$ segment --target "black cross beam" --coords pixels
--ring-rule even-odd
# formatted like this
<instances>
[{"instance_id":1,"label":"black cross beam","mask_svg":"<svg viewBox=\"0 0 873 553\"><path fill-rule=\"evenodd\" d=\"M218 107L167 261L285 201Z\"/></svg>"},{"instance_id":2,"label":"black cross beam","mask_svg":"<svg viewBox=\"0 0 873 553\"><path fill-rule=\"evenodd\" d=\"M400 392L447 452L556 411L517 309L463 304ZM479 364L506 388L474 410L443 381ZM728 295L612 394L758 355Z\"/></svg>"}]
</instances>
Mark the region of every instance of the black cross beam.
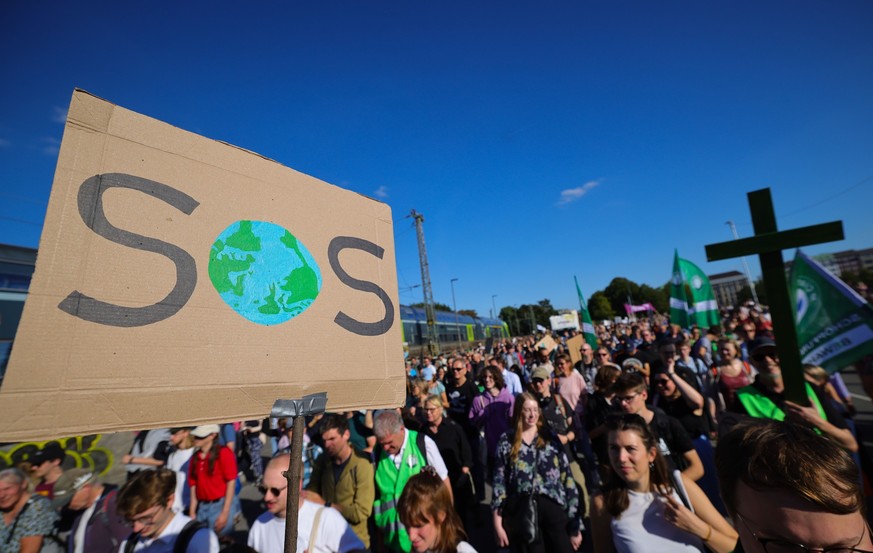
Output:
<instances>
[{"instance_id":1,"label":"black cross beam","mask_svg":"<svg viewBox=\"0 0 873 553\"><path fill-rule=\"evenodd\" d=\"M788 288L782 254L782 250L844 239L842 222L838 221L778 232L771 195L769 187L747 193L755 233L753 237L705 246L707 260L712 261L757 254L760 260L763 281L767 293L785 389L785 398L802 405L810 405L805 392L803 371L794 319L795 305Z\"/></svg>"}]
</instances>

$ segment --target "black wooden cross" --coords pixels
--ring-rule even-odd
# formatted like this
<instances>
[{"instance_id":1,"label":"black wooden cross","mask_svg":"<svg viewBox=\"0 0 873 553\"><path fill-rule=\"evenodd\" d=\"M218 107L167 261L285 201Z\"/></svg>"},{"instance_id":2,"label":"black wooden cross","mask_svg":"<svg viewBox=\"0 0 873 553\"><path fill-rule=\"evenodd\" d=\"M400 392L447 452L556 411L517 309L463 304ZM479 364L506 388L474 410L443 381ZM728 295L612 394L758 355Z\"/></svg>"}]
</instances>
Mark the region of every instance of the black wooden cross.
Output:
<instances>
[{"instance_id":1,"label":"black wooden cross","mask_svg":"<svg viewBox=\"0 0 873 553\"><path fill-rule=\"evenodd\" d=\"M754 254L759 256L764 284L767 293L787 399L802 405L810 405L805 391L803 371L794 319L795 305L788 288L781 250L844 239L844 235L841 221L826 223L780 232L777 227L770 189L765 188L747 193L755 233L754 237L719 243L705 246L708 262Z\"/></svg>"}]
</instances>

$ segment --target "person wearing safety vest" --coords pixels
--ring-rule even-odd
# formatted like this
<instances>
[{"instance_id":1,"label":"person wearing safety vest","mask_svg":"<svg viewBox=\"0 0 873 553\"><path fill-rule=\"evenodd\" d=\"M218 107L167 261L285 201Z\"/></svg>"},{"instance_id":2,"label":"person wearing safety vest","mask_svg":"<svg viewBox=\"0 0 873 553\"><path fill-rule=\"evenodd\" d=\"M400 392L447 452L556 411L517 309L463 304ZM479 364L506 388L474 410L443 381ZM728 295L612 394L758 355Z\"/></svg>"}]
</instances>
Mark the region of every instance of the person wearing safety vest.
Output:
<instances>
[{"instance_id":1,"label":"person wearing safety vest","mask_svg":"<svg viewBox=\"0 0 873 553\"><path fill-rule=\"evenodd\" d=\"M375 477L377 496L374 506L374 517L376 529L382 535L372 543L377 544L383 544L387 551L409 553L411 549L411 541L405 528L400 521L397 509L397 503L408 479L418 473L427 465L432 466L443 481L451 494L451 485L449 481L447 468L434 441L430 438L404 427L400 413L395 410L378 411L374 418L374 433L381 448L376 461Z\"/></svg>"},{"instance_id":2,"label":"person wearing safety vest","mask_svg":"<svg viewBox=\"0 0 873 553\"><path fill-rule=\"evenodd\" d=\"M784 385L777 348L772 338L762 336L755 339L750 346L750 359L758 374L753 384L737 390L737 401L734 408L736 413L758 418L767 418L779 421L787 419L807 424L819 433L828 437L849 451L854 453L858 448L857 442L843 419L818 388L805 383L806 389L811 405L806 407L784 399Z\"/></svg>"}]
</instances>

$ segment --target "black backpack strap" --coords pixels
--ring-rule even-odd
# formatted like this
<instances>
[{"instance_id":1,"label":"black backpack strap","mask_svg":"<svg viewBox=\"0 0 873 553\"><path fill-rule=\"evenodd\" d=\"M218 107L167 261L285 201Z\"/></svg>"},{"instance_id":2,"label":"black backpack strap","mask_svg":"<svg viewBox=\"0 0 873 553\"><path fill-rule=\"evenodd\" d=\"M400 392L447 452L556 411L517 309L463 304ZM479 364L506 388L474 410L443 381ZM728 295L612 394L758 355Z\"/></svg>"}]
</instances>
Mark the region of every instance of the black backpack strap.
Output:
<instances>
[{"instance_id":1,"label":"black backpack strap","mask_svg":"<svg viewBox=\"0 0 873 553\"><path fill-rule=\"evenodd\" d=\"M124 553L133 553L134 549L139 538L141 534L132 532L128 537L126 541L125 546Z\"/></svg>"},{"instance_id":2,"label":"black backpack strap","mask_svg":"<svg viewBox=\"0 0 873 553\"><path fill-rule=\"evenodd\" d=\"M426 447L425 436L422 431L418 431L416 438L416 443L418 448L425 460L426 464L428 464L429 460L427 457L427 452Z\"/></svg>"},{"instance_id":3,"label":"black backpack strap","mask_svg":"<svg viewBox=\"0 0 873 553\"><path fill-rule=\"evenodd\" d=\"M196 532L208 528L207 522L191 519L179 533L174 544L173 553L186 553L188 546Z\"/></svg>"}]
</instances>

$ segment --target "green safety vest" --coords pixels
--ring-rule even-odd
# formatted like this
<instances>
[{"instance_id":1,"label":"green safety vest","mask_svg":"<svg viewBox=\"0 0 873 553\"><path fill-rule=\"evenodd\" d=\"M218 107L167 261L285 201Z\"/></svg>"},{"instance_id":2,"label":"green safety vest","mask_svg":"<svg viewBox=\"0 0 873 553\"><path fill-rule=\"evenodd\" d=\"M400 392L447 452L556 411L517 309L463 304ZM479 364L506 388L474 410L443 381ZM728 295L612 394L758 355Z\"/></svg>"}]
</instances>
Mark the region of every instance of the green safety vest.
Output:
<instances>
[{"instance_id":1,"label":"green safety vest","mask_svg":"<svg viewBox=\"0 0 873 553\"><path fill-rule=\"evenodd\" d=\"M737 390L737 397L750 416L758 418L767 418L779 421L783 421L786 416L785 412L780 408L771 400L760 392L755 386L750 385ZM804 382L805 388L808 396L819 414L823 420L827 420L824 410L817 396L809 383ZM821 433L818 428L813 428L817 433Z\"/></svg>"},{"instance_id":2,"label":"green safety vest","mask_svg":"<svg viewBox=\"0 0 873 553\"><path fill-rule=\"evenodd\" d=\"M425 452L420 451L417 445L417 432L406 429L408 434L399 471L386 453L382 452L375 471L375 482L380 496L374 503L374 515L375 525L382 531L384 543L393 550L411 551L411 541L405 528L400 521L397 509L397 502L408 480L414 475L419 473L426 464Z\"/></svg>"}]
</instances>

